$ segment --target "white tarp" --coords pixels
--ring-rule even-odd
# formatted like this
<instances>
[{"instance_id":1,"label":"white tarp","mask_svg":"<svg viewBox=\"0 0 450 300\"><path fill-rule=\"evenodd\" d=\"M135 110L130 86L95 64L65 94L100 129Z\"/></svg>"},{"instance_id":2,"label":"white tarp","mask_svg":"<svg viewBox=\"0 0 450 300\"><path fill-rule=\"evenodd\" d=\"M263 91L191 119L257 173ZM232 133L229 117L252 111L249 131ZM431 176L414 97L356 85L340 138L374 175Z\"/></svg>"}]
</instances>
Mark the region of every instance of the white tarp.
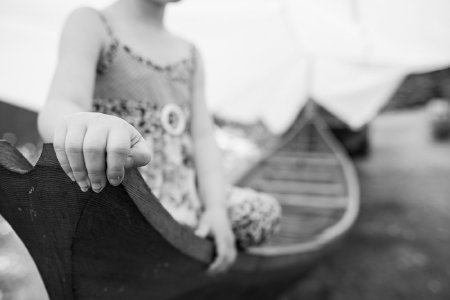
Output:
<instances>
[{"instance_id":1,"label":"white tarp","mask_svg":"<svg viewBox=\"0 0 450 300\"><path fill-rule=\"evenodd\" d=\"M274 132L280 132L288 126L308 97L311 96L354 128L361 126L372 119L389 98L405 75L411 72L423 72L450 66L450 1L446 0L199 0L185 0L169 9L169 26L196 43L203 53L207 70L207 93L210 106L217 114L240 121L251 122L260 119ZM100 7L112 1L2 0L0 4L0 34L2 46L0 52L0 97L13 100L33 109L39 109L43 103L55 62L57 37L63 20L72 8L85 4Z\"/></svg>"}]
</instances>

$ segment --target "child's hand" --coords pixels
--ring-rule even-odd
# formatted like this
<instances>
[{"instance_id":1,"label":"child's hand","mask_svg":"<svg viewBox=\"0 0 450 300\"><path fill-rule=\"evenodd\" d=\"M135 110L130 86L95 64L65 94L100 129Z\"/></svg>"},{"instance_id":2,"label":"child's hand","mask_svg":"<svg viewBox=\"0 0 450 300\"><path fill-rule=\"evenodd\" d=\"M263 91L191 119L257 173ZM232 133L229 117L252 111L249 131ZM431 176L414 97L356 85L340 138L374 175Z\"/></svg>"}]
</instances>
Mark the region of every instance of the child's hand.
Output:
<instances>
[{"instance_id":1,"label":"child's hand","mask_svg":"<svg viewBox=\"0 0 450 300\"><path fill-rule=\"evenodd\" d=\"M196 233L198 236L205 237L210 234L214 238L216 247L216 258L209 268L209 272L212 274L217 274L226 271L234 262L237 256L237 252L235 244L235 238L226 212L226 208L221 209L207 209L202 216Z\"/></svg>"},{"instance_id":2,"label":"child's hand","mask_svg":"<svg viewBox=\"0 0 450 300\"><path fill-rule=\"evenodd\" d=\"M53 143L55 151L62 168L72 180L77 182L82 191L87 191L91 186L94 192L99 192L105 187L107 179L112 185L118 185L122 182L124 175L124 168L146 165L150 160L150 152L138 131L128 123L120 118L99 113L87 112L72 114L55 128Z\"/></svg>"}]
</instances>

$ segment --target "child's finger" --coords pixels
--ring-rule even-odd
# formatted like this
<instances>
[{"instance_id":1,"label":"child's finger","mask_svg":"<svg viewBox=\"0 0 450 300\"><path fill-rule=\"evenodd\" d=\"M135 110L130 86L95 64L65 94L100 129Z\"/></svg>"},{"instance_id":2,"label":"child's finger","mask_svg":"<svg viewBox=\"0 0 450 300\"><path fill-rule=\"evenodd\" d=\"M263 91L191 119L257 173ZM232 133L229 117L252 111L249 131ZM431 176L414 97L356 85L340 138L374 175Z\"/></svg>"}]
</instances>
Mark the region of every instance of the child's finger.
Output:
<instances>
[{"instance_id":1,"label":"child's finger","mask_svg":"<svg viewBox=\"0 0 450 300\"><path fill-rule=\"evenodd\" d=\"M130 153L130 139L128 131L122 127L118 126L109 129L106 149L107 155L106 153L107 172L106 172L108 180L111 184L115 186L119 185L122 181L124 177L124 167L128 157Z\"/></svg>"},{"instance_id":2,"label":"child's finger","mask_svg":"<svg viewBox=\"0 0 450 300\"><path fill-rule=\"evenodd\" d=\"M224 258L222 257L216 257L216 258L210 266L208 270L208 273L212 275L216 275L224 272L224 268L223 266L224 262Z\"/></svg>"},{"instance_id":3,"label":"child's finger","mask_svg":"<svg viewBox=\"0 0 450 300\"><path fill-rule=\"evenodd\" d=\"M87 130L85 136L83 146L83 150L86 169L91 185L93 191L98 193L105 187L106 183L106 160L105 162L107 139L107 129L102 126L90 126Z\"/></svg>"},{"instance_id":4,"label":"child's finger","mask_svg":"<svg viewBox=\"0 0 450 300\"><path fill-rule=\"evenodd\" d=\"M225 268L226 259L225 254L225 249L224 249L222 244L216 241L216 256L214 260L210 266L208 270L208 273L215 275L223 272Z\"/></svg>"},{"instance_id":5,"label":"child's finger","mask_svg":"<svg viewBox=\"0 0 450 300\"><path fill-rule=\"evenodd\" d=\"M75 179L83 192L85 192L90 188L90 184L85 166L83 151L83 146L84 138L86 131L86 127L83 123L79 122L73 122L68 125L67 129L65 147L66 154Z\"/></svg>"},{"instance_id":6,"label":"child's finger","mask_svg":"<svg viewBox=\"0 0 450 300\"><path fill-rule=\"evenodd\" d=\"M55 129L53 142L54 150L61 167L64 171L69 177L72 181L76 181L72 173L72 170L69 163L65 150L65 143L67 127L65 122L63 123L62 123Z\"/></svg>"},{"instance_id":7,"label":"child's finger","mask_svg":"<svg viewBox=\"0 0 450 300\"><path fill-rule=\"evenodd\" d=\"M144 140L140 134L133 126L130 130L131 139L132 145L130 151L130 159L128 159L125 166L126 168L135 167L145 166L150 162L151 158L151 153L147 145Z\"/></svg>"},{"instance_id":8,"label":"child's finger","mask_svg":"<svg viewBox=\"0 0 450 300\"><path fill-rule=\"evenodd\" d=\"M235 261L237 254L236 250L232 242L232 239L224 238L220 239L216 239L216 246L217 256L215 260L211 265L209 269L209 274L217 274L225 272L233 263Z\"/></svg>"},{"instance_id":9,"label":"child's finger","mask_svg":"<svg viewBox=\"0 0 450 300\"><path fill-rule=\"evenodd\" d=\"M205 238L210 232L210 228L206 223L202 222L196 230L195 233L198 236L202 238Z\"/></svg>"}]
</instances>

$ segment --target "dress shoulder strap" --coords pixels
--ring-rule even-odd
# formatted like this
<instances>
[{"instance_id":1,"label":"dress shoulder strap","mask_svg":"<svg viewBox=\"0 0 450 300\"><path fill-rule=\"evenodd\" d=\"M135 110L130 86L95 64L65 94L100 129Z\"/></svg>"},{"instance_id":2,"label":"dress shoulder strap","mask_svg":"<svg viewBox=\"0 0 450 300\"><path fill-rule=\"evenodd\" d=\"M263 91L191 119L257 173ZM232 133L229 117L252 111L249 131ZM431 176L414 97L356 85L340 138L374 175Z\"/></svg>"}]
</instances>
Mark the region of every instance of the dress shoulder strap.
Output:
<instances>
[{"instance_id":1,"label":"dress shoulder strap","mask_svg":"<svg viewBox=\"0 0 450 300\"><path fill-rule=\"evenodd\" d=\"M197 68L198 60L198 56L199 54L197 48L194 43L190 43L190 61L192 62L193 72L195 73Z\"/></svg>"},{"instance_id":2,"label":"dress shoulder strap","mask_svg":"<svg viewBox=\"0 0 450 300\"><path fill-rule=\"evenodd\" d=\"M108 20L104 14L100 11L96 9L92 8L91 9L99 19L100 23L102 23L104 29L107 36L105 43L102 48L97 68L97 73L102 74L106 71L116 55L120 42L116 37Z\"/></svg>"},{"instance_id":3,"label":"dress shoulder strap","mask_svg":"<svg viewBox=\"0 0 450 300\"><path fill-rule=\"evenodd\" d=\"M104 14L100 11L99 10L95 10L95 11L99 17L99 18L104 26L105 30L110 38L113 40L117 40L117 39L108 20Z\"/></svg>"}]
</instances>

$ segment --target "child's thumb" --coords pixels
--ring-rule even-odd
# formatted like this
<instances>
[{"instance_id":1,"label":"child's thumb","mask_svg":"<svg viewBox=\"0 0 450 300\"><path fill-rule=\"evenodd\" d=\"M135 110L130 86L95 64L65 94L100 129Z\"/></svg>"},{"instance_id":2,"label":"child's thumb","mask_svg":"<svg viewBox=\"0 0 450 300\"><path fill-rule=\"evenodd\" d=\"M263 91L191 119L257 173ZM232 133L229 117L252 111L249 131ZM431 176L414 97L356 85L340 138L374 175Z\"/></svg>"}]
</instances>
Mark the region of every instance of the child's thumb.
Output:
<instances>
[{"instance_id":1,"label":"child's thumb","mask_svg":"<svg viewBox=\"0 0 450 300\"><path fill-rule=\"evenodd\" d=\"M151 161L151 152L147 145L146 144L143 138L141 137L138 142L134 144L130 150L130 153L127 159L125 166L125 168L138 167L146 165Z\"/></svg>"}]
</instances>

